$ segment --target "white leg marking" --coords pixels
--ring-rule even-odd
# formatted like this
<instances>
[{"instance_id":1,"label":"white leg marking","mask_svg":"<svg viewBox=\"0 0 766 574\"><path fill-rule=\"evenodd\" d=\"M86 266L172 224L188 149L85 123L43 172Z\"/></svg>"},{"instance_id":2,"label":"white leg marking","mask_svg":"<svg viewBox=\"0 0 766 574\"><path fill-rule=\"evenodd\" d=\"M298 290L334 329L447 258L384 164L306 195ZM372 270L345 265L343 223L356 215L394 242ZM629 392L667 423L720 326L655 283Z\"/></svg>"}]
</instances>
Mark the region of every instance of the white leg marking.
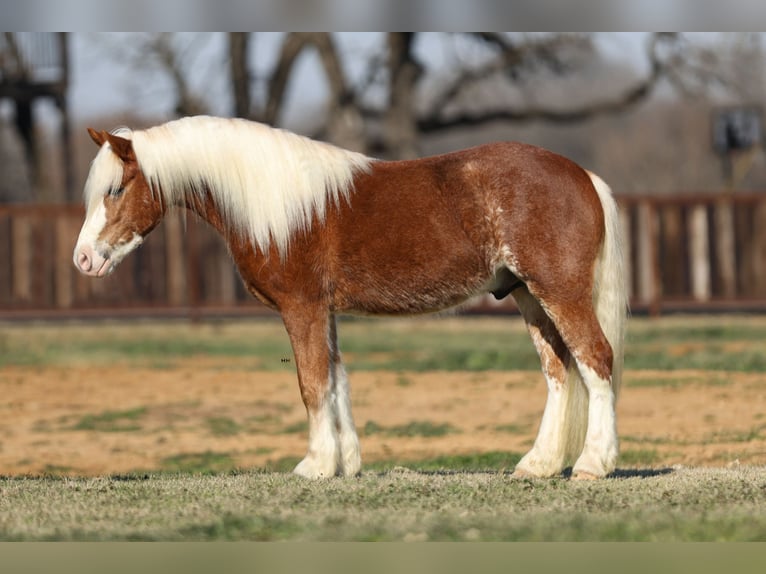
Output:
<instances>
[{"instance_id":1,"label":"white leg marking","mask_svg":"<svg viewBox=\"0 0 766 574\"><path fill-rule=\"evenodd\" d=\"M309 443L307 455L294 469L294 473L310 479L333 477L339 467L339 456L338 437L335 418L333 410L335 399L334 394L331 389L325 397L317 413L308 412L309 432Z\"/></svg>"},{"instance_id":2,"label":"white leg marking","mask_svg":"<svg viewBox=\"0 0 766 574\"><path fill-rule=\"evenodd\" d=\"M591 369L583 364L578 364L581 374L589 392L588 425L584 448L573 469L573 476L592 477L604 477L615 469L619 449L617 435L615 409L615 397L609 380L602 379Z\"/></svg>"},{"instance_id":3,"label":"white leg marking","mask_svg":"<svg viewBox=\"0 0 766 574\"><path fill-rule=\"evenodd\" d=\"M519 461L514 472L519 476L549 477L560 473L582 448L584 431L587 423L585 416L587 412L588 397L582 383L576 373L570 370L566 380L562 382L546 377L548 385L548 395L539 430L532 449Z\"/></svg>"},{"instance_id":4,"label":"white leg marking","mask_svg":"<svg viewBox=\"0 0 766 574\"><path fill-rule=\"evenodd\" d=\"M336 475L354 476L359 473L361 466L360 447L352 415L348 380L337 345L337 329L334 316L331 316L327 336L329 355L329 365L326 395L319 410L316 414L309 413L309 447L307 455L296 468L294 472L305 477L318 478Z\"/></svg>"},{"instance_id":5,"label":"white leg marking","mask_svg":"<svg viewBox=\"0 0 766 574\"><path fill-rule=\"evenodd\" d=\"M360 446L352 414L348 380L346 372L339 360L335 367L336 391L336 410L339 432L341 471L344 476L355 476L360 472L361 464Z\"/></svg>"},{"instance_id":6,"label":"white leg marking","mask_svg":"<svg viewBox=\"0 0 766 574\"><path fill-rule=\"evenodd\" d=\"M545 408L537 436L532 448L517 464L514 473L518 476L527 476L546 477L555 475L562 470L564 462L564 453L561 442L562 426L565 414L568 390L568 384L559 384L555 381L548 380L548 393Z\"/></svg>"},{"instance_id":7,"label":"white leg marking","mask_svg":"<svg viewBox=\"0 0 766 574\"><path fill-rule=\"evenodd\" d=\"M514 472L515 476L525 476L548 477L558 474L582 449L587 421L587 394L575 368L566 369L552 347L551 338L559 336L555 332L555 327L546 315L539 302L525 290L518 289L514 296L527 324L530 335L541 359L542 370L546 380L548 391L547 399L539 430L533 447L517 464Z\"/></svg>"}]
</instances>

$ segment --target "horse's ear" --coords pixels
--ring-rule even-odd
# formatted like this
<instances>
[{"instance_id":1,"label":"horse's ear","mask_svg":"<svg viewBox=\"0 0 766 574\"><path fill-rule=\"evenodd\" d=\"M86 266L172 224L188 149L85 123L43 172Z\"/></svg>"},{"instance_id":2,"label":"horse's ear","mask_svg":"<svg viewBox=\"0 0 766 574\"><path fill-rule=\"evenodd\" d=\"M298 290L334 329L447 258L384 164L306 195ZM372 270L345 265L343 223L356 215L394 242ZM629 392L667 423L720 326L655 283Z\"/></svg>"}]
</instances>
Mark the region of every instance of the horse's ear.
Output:
<instances>
[{"instance_id":1,"label":"horse's ear","mask_svg":"<svg viewBox=\"0 0 766 574\"><path fill-rule=\"evenodd\" d=\"M105 133L106 139L110 145L114 153L124 162L136 161L135 155L131 140L107 133Z\"/></svg>"},{"instance_id":2,"label":"horse's ear","mask_svg":"<svg viewBox=\"0 0 766 574\"><path fill-rule=\"evenodd\" d=\"M106 132L99 132L88 126L87 130L90 136L97 146L101 147L106 140Z\"/></svg>"}]
</instances>

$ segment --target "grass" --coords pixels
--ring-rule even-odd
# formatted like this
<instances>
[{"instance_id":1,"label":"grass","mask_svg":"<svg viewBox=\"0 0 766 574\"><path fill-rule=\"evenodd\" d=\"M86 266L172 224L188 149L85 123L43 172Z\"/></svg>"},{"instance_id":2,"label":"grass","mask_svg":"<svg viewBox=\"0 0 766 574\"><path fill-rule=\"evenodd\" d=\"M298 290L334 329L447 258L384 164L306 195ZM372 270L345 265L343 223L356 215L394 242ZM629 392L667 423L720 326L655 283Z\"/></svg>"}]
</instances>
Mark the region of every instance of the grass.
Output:
<instances>
[{"instance_id":1,"label":"grass","mask_svg":"<svg viewBox=\"0 0 766 574\"><path fill-rule=\"evenodd\" d=\"M0 334L0 366L19 365L70 366L120 363L159 369L173 368L190 358L205 357L224 368L295 371L288 339L280 320L209 322L192 325L182 321L115 323L7 324ZM350 370L395 370L400 372L442 370L482 371L487 370L539 370L539 360L520 317L492 318L451 318L382 319L343 318L339 328L340 343ZM636 318L630 319L626 345L626 368L630 370L653 369L657 370L698 369L725 371L766 372L766 355L762 349L766 334L766 318L732 316L706 317ZM398 384L409 385L405 375Z\"/></svg>"},{"instance_id":2,"label":"grass","mask_svg":"<svg viewBox=\"0 0 766 574\"><path fill-rule=\"evenodd\" d=\"M363 428L363 435L368 436L376 434L380 434L391 437L438 437L460 432L460 430L448 423L437 424L430 421L412 421L406 424L386 427L379 424L374 421L368 421Z\"/></svg>"},{"instance_id":3,"label":"grass","mask_svg":"<svg viewBox=\"0 0 766 574\"><path fill-rule=\"evenodd\" d=\"M79 430L105 432L132 432L142 429L138 421L146 414L147 409L143 407L138 408L122 411L106 411L102 413L94 415L90 414L81 417L79 421L70 428L72 430Z\"/></svg>"},{"instance_id":4,"label":"grass","mask_svg":"<svg viewBox=\"0 0 766 574\"><path fill-rule=\"evenodd\" d=\"M241 425L229 417L210 417L206 419L206 423L211 434L215 436L232 436L238 434L243 430Z\"/></svg>"},{"instance_id":5,"label":"grass","mask_svg":"<svg viewBox=\"0 0 766 574\"><path fill-rule=\"evenodd\" d=\"M268 472L233 472L212 475L156 474L89 479L0 479L0 540L54 540L279 541L391 541L414 540L447 541L479 540L486 541L731 541L766 540L766 515L762 511L766 498L766 479L760 469L686 469L626 472L602 481L578 482L561 478L545 480L511 480L506 472L473 470L469 472L416 471L399 468L386 471L368 471L358 478L310 482L291 475Z\"/></svg>"},{"instance_id":6,"label":"grass","mask_svg":"<svg viewBox=\"0 0 766 574\"><path fill-rule=\"evenodd\" d=\"M398 468L409 469L418 472L440 472L444 473L467 472L503 472L507 470L512 470L521 458L521 453L490 451L490 452L461 455L446 455L418 461L378 462L367 465L371 470L382 471L388 471Z\"/></svg>"},{"instance_id":7,"label":"grass","mask_svg":"<svg viewBox=\"0 0 766 574\"><path fill-rule=\"evenodd\" d=\"M619 456L619 464L633 467L642 466L648 466L655 465L662 459L656 449L622 449Z\"/></svg>"},{"instance_id":8,"label":"grass","mask_svg":"<svg viewBox=\"0 0 766 574\"><path fill-rule=\"evenodd\" d=\"M188 453L176 455L163 459L161 466L162 471L177 473L183 473L187 474L192 473L209 475L219 472L224 472L233 468L234 462L231 456L226 453L219 453L208 451L198 453Z\"/></svg>"},{"instance_id":9,"label":"grass","mask_svg":"<svg viewBox=\"0 0 766 574\"><path fill-rule=\"evenodd\" d=\"M232 454L212 450L179 454L162 460L158 470L91 479L62 478L72 469L50 466L42 478L0 478L0 540L370 540L474 540L729 541L766 540L766 476L761 468L701 469L659 469L669 438L621 437L625 446L619 460L621 471L607 480L579 484L560 477L549 480L511 480L508 475L520 458L518 453L496 452L413 461L391 460L366 463L361 478L307 482L289 474L299 458L275 458L258 471L242 472ZM173 368L192 359L204 359L203 369L295 370L290 347L282 325L276 321L235 321L228 323L149 322L78 324L8 324L0 333L0 366L57 366L65 377L69 366L123 365L157 369ZM520 319L447 319L413 320L343 320L340 326L341 345L350 370L398 370L396 385L413 385L409 372L432 370L539 370L539 362ZM766 372L766 317L719 317L632 318L626 344L626 369L654 371L632 380L634 386L728 385L727 372ZM284 424L280 419L291 407L272 404L266 414L245 420L213 415L203 420L209 433L220 438L250 431L252 426L268 424L283 433L306 433L306 423ZM148 416L145 408L97 412L61 422L63 428L101 432L136 432ZM449 425L417 420L397 426L368 421L362 434L397 437L448 436L457 430ZM766 424L755 424L745 431L711 434L706 442L747 442L764 436ZM656 373L678 369L705 369L704 375ZM516 424L495 429L512 434L522 431Z\"/></svg>"}]
</instances>

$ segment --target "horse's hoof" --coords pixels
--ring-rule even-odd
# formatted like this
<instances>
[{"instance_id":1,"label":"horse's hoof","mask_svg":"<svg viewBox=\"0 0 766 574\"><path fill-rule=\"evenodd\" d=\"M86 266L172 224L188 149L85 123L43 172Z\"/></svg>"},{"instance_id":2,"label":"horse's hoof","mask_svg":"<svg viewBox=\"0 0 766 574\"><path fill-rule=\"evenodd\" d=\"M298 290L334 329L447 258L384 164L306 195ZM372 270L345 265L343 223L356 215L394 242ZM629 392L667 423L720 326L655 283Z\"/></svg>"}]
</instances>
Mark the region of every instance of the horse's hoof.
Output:
<instances>
[{"instance_id":1,"label":"horse's hoof","mask_svg":"<svg viewBox=\"0 0 766 574\"><path fill-rule=\"evenodd\" d=\"M603 477L601 477L591 473L583 471L580 471L573 474L571 478L574 480L582 481L587 480L597 480Z\"/></svg>"},{"instance_id":2,"label":"horse's hoof","mask_svg":"<svg viewBox=\"0 0 766 574\"><path fill-rule=\"evenodd\" d=\"M511 479L528 479L539 478L530 472L523 469L516 469L510 476Z\"/></svg>"},{"instance_id":3,"label":"horse's hoof","mask_svg":"<svg viewBox=\"0 0 766 574\"><path fill-rule=\"evenodd\" d=\"M333 477L336 475L334 467L323 465L315 459L307 456L297 465L293 471L294 474L305 478L314 480L319 479L325 479Z\"/></svg>"}]
</instances>

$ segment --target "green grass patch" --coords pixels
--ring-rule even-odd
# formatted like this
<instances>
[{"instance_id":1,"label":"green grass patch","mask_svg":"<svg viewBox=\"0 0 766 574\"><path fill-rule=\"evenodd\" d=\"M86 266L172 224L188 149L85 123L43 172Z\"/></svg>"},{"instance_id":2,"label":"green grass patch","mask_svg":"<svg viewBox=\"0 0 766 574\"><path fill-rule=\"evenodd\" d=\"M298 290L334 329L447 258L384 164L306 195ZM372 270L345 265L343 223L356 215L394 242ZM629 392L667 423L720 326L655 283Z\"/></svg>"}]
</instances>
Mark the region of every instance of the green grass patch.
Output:
<instances>
[{"instance_id":1,"label":"green grass patch","mask_svg":"<svg viewBox=\"0 0 766 574\"><path fill-rule=\"evenodd\" d=\"M403 387L407 387L412 385L412 381L409 377L400 374L397 378L396 383L398 386Z\"/></svg>"},{"instance_id":2,"label":"green grass patch","mask_svg":"<svg viewBox=\"0 0 766 574\"><path fill-rule=\"evenodd\" d=\"M0 365L69 366L73 365L126 364L148 368L169 369L198 356L222 360L214 368L238 368L293 371L292 350L282 322L270 320L190 323L182 321L123 323L7 324L0 335ZM451 318L397 319L342 318L339 325L340 345L350 370L389 370L419 372L437 370L483 371L490 370L540 370L539 359L520 317L490 318ZM625 364L627 369L653 369L658 370L701 369L715 371L766 372L766 355L762 349L766 334L766 318L738 316L695 316L691 317L631 318L628 323ZM403 386L410 383L405 377L397 381Z\"/></svg>"},{"instance_id":3,"label":"green grass patch","mask_svg":"<svg viewBox=\"0 0 766 574\"><path fill-rule=\"evenodd\" d=\"M679 388L688 385L700 384L714 386L724 386L730 384L731 379L712 373L707 373L697 376L684 376L680 377L670 376L652 376L651 378L641 377L635 377L630 380L630 387L640 387L651 388L655 387L672 388Z\"/></svg>"},{"instance_id":4,"label":"green grass patch","mask_svg":"<svg viewBox=\"0 0 766 574\"><path fill-rule=\"evenodd\" d=\"M704 441L707 443L739 443L748 442L762 438L763 431L766 430L766 426L759 426L744 430L730 430L714 432Z\"/></svg>"},{"instance_id":5,"label":"green grass patch","mask_svg":"<svg viewBox=\"0 0 766 574\"><path fill-rule=\"evenodd\" d=\"M620 435L620 442L630 442L644 444L656 445L679 444L684 444L684 442L674 440L664 437L650 437L644 436L624 435Z\"/></svg>"},{"instance_id":6,"label":"green grass patch","mask_svg":"<svg viewBox=\"0 0 766 574\"><path fill-rule=\"evenodd\" d=\"M244 515L240 513L228 512L222 516L204 524L196 524L185 528L179 533L183 539L200 540L244 540L258 542L285 540L301 534L303 530L297 522L293 519L272 516Z\"/></svg>"},{"instance_id":7,"label":"green grass patch","mask_svg":"<svg viewBox=\"0 0 766 574\"><path fill-rule=\"evenodd\" d=\"M522 453L499 451L489 451L491 452L454 455L445 455L417 460L391 459L367 462L363 464L362 472L389 472L396 468L407 469L420 472L490 472L511 471L522 457ZM300 457L284 457L276 460L268 461L261 470L268 472L290 473L300 461Z\"/></svg>"},{"instance_id":8,"label":"green grass patch","mask_svg":"<svg viewBox=\"0 0 766 574\"><path fill-rule=\"evenodd\" d=\"M61 477L73 472L74 470L71 466L61 465L46 464L42 472L42 474L44 477L53 479Z\"/></svg>"},{"instance_id":9,"label":"green grass patch","mask_svg":"<svg viewBox=\"0 0 766 574\"><path fill-rule=\"evenodd\" d=\"M0 365L88 365L128 363L132 365L162 370L174 368L188 358L199 357L250 359L247 366L269 370L290 370L295 368L289 363L283 363L280 359L292 356L290 344L281 321L263 320L244 326L240 323L222 324L215 322L193 324L183 321L112 322L59 324L10 325L0 337Z\"/></svg>"},{"instance_id":10,"label":"green grass patch","mask_svg":"<svg viewBox=\"0 0 766 574\"><path fill-rule=\"evenodd\" d=\"M281 434L308 434L308 421L302 420L291 424L285 427L281 430Z\"/></svg>"},{"instance_id":11,"label":"green grass patch","mask_svg":"<svg viewBox=\"0 0 766 574\"><path fill-rule=\"evenodd\" d=\"M530 432L530 425L508 424L504 425L497 425L493 427L493 431L500 432L511 434L525 434Z\"/></svg>"},{"instance_id":12,"label":"green grass patch","mask_svg":"<svg viewBox=\"0 0 766 574\"><path fill-rule=\"evenodd\" d=\"M762 352L763 342L766 338L766 321L761 317L731 316L672 317L657 319L634 319L630 320L626 342L626 355L625 364L627 369L655 369L664 370L693 369L717 371L766 372L766 354Z\"/></svg>"},{"instance_id":13,"label":"green grass patch","mask_svg":"<svg viewBox=\"0 0 766 574\"><path fill-rule=\"evenodd\" d=\"M659 462L662 459L656 449L623 449L620 453L618 463L621 465L626 465L631 467L644 466L650 466Z\"/></svg>"},{"instance_id":14,"label":"green grass patch","mask_svg":"<svg viewBox=\"0 0 766 574\"><path fill-rule=\"evenodd\" d=\"M106 411L102 413L93 415L86 415L80 418L78 422L69 429L73 430L81 430L101 432L134 432L142 429L139 420L148 412L145 407L131 409L122 411Z\"/></svg>"},{"instance_id":15,"label":"green grass patch","mask_svg":"<svg viewBox=\"0 0 766 574\"><path fill-rule=\"evenodd\" d=\"M406 424L385 427L373 421L368 421L363 428L363 432L365 436L370 436L376 434L380 434L391 437L438 437L460 432L460 430L448 423L437 424L430 421L412 421Z\"/></svg>"},{"instance_id":16,"label":"green grass patch","mask_svg":"<svg viewBox=\"0 0 766 574\"><path fill-rule=\"evenodd\" d=\"M301 460L301 457L280 457L282 458L267 461L261 469L266 472L281 473L291 473Z\"/></svg>"},{"instance_id":17,"label":"green grass patch","mask_svg":"<svg viewBox=\"0 0 766 574\"><path fill-rule=\"evenodd\" d=\"M234 420L228 417L210 417L205 420L211 434L215 436L230 436L235 435L242 431L242 427Z\"/></svg>"},{"instance_id":18,"label":"green grass patch","mask_svg":"<svg viewBox=\"0 0 766 574\"><path fill-rule=\"evenodd\" d=\"M519 453L499 451L454 455L446 455L415 461L383 461L369 464L369 470L386 471L399 467L421 472L489 472L512 471L523 455Z\"/></svg>"},{"instance_id":19,"label":"green grass patch","mask_svg":"<svg viewBox=\"0 0 766 574\"><path fill-rule=\"evenodd\" d=\"M167 472L193 474L214 474L233 470L236 466L232 457L227 453L223 453L208 451L197 453L184 453L164 458L161 462L161 470Z\"/></svg>"}]
</instances>

